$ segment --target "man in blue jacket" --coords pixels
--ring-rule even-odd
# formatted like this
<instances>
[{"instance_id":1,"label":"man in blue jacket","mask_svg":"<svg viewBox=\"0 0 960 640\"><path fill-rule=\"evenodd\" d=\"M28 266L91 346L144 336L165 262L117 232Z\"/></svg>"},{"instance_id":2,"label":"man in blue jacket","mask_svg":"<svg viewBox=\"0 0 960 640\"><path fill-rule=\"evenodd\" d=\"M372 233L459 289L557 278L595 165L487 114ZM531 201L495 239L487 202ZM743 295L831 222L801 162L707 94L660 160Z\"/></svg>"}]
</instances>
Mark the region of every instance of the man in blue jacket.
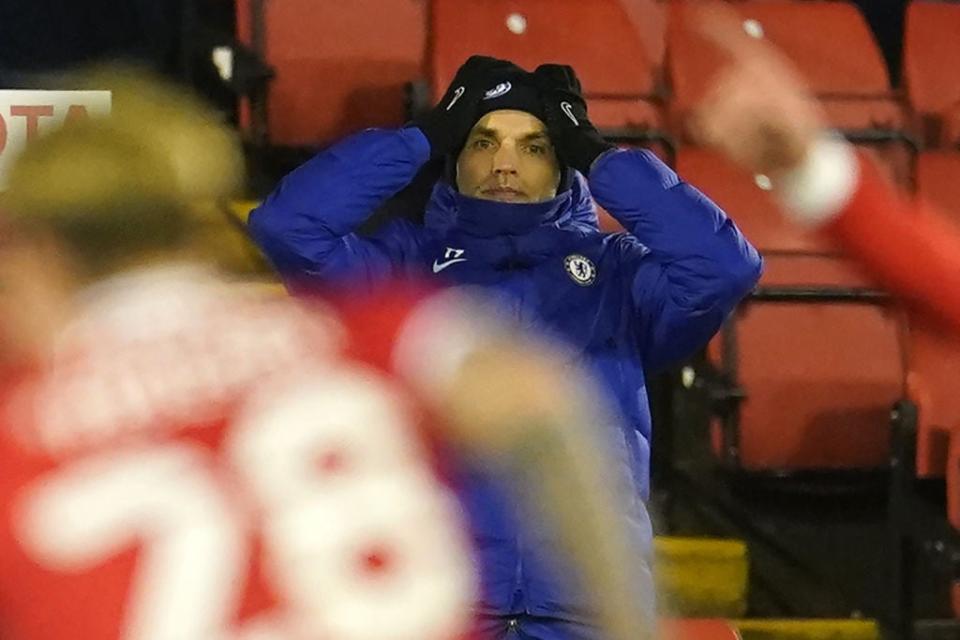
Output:
<instances>
[{"instance_id":1,"label":"man in blue jacket","mask_svg":"<svg viewBox=\"0 0 960 640\"><path fill-rule=\"evenodd\" d=\"M477 285L491 292L520 325L567 341L580 363L595 373L620 415L606 426L622 466L621 476L636 499L624 516L644 554L650 551L652 532L642 501L648 496L650 419L644 376L696 351L705 344L742 297L755 286L761 271L761 258L720 209L646 150L616 150L590 123L577 78L569 66L543 65L531 74L506 61L474 55L460 69L437 107L400 130L367 130L332 146L290 174L250 217L250 232L290 283L370 285L405 275L456 285ZM462 497L474 530L484 589L480 613L486 635L556 640L596 638L586 599L565 575L550 533L520 530L516 508L480 472L468 478ZM356 232L376 208L407 185L429 160L446 159L446 176L435 184L421 225L399 218L366 238ZM628 232L604 235L598 231L594 199L612 214Z\"/></svg>"}]
</instances>

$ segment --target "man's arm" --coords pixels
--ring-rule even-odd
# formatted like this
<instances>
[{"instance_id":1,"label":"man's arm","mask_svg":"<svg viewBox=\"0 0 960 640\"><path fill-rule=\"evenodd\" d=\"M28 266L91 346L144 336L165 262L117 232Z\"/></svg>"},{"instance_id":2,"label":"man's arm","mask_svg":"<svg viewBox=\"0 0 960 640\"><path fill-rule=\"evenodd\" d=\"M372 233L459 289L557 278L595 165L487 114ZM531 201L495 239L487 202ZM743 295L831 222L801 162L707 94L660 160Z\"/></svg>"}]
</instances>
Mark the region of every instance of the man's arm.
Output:
<instances>
[{"instance_id":1,"label":"man's arm","mask_svg":"<svg viewBox=\"0 0 960 640\"><path fill-rule=\"evenodd\" d=\"M362 238L354 232L379 205L407 185L430 156L430 144L418 128L407 128L398 130L368 130L350 137L319 154L284 178L263 204L252 212L249 219L250 233L281 274L288 280L313 279L328 281L361 279L369 283L390 274L391 270L417 252L417 230L411 223L393 222L371 238Z\"/></svg>"},{"instance_id":2,"label":"man's arm","mask_svg":"<svg viewBox=\"0 0 960 640\"><path fill-rule=\"evenodd\" d=\"M832 236L886 286L927 313L960 331L960 229L930 209L910 203L883 182L870 162L858 157L846 142L830 137L821 111L791 63L783 55L763 41L745 36L736 13L714 4L701 9L698 26L702 34L715 43L729 58L729 63L698 110L691 127L701 142L712 146L749 171L770 176L787 214L797 221Z\"/></svg>"},{"instance_id":3,"label":"man's arm","mask_svg":"<svg viewBox=\"0 0 960 640\"><path fill-rule=\"evenodd\" d=\"M470 299L461 291L447 290L428 298L402 326L394 355L395 367L444 419L439 436L461 455L489 471L505 489L530 511L522 525L529 531L547 531L558 539L592 609L604 637L613 640L651 640L654 626L652 582L643 549L637 548L626 522L635 495L622 493L623 485L610 472L616 468L603 435L595 427L606 422L595 400L599 395L588 376L572 367L563 351L534 337L514 332L497 317L489 301Z\"/></svg>"},{"instance_id":4,"label":"man's arm","mask_svg":"<svg viewBox=\"0 0 960 640\"><path fill-rule=\"evenodd\" d=\"M519 338L481 347L468 354L452 378L443 402L449 421L447 436L467 455L493 471L531 512L523 526L535 532L539 530L556 536L605 637L614 640L652 640L654 631L652 580L641 549L632 540L625 514L629 513L631 500L617 489L623 485L609 471L617 467L602 437L592 428L603 422L590 402L588 378L569 369L557 355Z\"/></svg>"},{"instance_id":5,"label":"man's arm","mask_svg":"<svg viewBox=\"0 0 960 640\"><path fill-rule=\"evenodd\" d=\"M639 315L638 327L647 369L655 370L688 355L705 344L740 300L756 285L762 271L762 261L759 255L720 208L698 190L683 181L648 150L609 151L596 161L589 177L590 190L595 199L650 252L646 256L635 250L625 264L635 265L631 286L634 304Z\"/></svg>"},{"instance_id":6,"label":"man's arm","mask_svg":"<svg viewBox=\"0 0 960 640\"><path fill-rule=\"evenodd\" d=\"M800 222L814 225L823 232L838 240L845 250L869 270L883 285L918 309L960 332L960 227L929 207L909 201L886 183L870 161L857 155L842 141L823 139L813 144L803 164L796 168L784 183L781 194L788 206L787 211ZM837 180L837 175L847 179Z\"/></svg>"},{"instance_id":7,"label":"man's arm","mask_svg":"<svg viewBox=\"0 0 960 640\"><path fill-rule=\"evenodd\" d=\"M346 279L370 284L390 274L400 264L411 261L419 251L418 234L414 225L401 221L393 222L371 238L361 238L354 232L380 204L409 184L426 161L446 156L462 145L475 119L474 115L492 74L516 67L507 61L483 56L471 56L458 70L446 92L437 105L413 121L412 126L397 130L369 130L351 137L325 151L287 176L261 207L252 212L249 221L251 234L287 281L302 279L333 281Z\"/></svg>"},{"instance_id":8,"label":"man's arm","mask_svg":"<svg viewBox=\"0 0 960 640\"><path fill-rule=\"evenodd\" d=\"M545 102L547 123L553 141L562 160L589 177L590 194L649 250L649 256L640 246L624 247L624 268L634 267L632 296L640 318L638 330L647 369L655 370L681 358L705 344L736 304L758 282L762 259L721 210L700 192L684 182L649 151L620 151L603 139L588 118L587 108L576 73L570 66L546 64L535 70Z\"/></svg>"}]
</instances>

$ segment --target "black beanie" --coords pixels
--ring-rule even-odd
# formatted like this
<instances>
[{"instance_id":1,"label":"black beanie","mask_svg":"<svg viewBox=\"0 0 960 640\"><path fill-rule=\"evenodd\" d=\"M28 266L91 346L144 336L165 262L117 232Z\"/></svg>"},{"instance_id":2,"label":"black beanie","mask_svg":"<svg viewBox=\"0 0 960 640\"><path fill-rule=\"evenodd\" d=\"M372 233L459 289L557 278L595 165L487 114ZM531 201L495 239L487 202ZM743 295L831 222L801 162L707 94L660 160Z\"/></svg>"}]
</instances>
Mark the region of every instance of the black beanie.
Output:
<instances>
[{"instance_id":1,"label":"black beanie","mask_svg":"<svg viewBox=\"0 0 960 640\"><path fill-rule=\"evenodd\" d=\"M521 74L511 74L501 79L488 88L478 104L476 116L478 121L487 113L498 110L516 110L529 113L546 123L546 117L540 93L534 83L532 74L525 72Z\"/></svg>"}]
</instances>

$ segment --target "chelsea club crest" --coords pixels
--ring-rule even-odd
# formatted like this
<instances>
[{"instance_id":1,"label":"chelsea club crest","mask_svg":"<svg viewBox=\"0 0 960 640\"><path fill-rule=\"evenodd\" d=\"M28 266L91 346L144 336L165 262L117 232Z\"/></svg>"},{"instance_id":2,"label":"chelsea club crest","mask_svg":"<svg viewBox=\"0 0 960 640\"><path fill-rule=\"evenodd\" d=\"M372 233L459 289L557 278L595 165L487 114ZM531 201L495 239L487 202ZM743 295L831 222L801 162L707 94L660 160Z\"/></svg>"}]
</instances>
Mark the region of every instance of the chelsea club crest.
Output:
<instances>
[{"instance_id":1,"label":"chelsea club crest","mask_svg":"<svg viewBox=\"0 0 960 640\"><path fill-rule=\"evenodd\" d=\"M592 261L586 257L580 254L571 254L565 258L564 263L565 268L568 274L575 283L582 286L589 286L595 281L597 272L596 267Z\"/></svg>"}]
</instances>

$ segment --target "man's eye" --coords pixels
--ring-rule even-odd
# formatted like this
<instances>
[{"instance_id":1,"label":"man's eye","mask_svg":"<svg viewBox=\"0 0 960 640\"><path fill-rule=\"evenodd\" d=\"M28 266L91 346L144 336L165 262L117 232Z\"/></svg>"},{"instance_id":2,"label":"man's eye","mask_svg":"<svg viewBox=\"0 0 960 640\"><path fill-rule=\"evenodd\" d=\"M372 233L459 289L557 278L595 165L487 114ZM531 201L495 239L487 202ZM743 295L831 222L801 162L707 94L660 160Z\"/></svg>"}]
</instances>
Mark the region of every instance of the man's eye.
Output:
<instances>
[{"instance_id":1,"label":"man's eye","mask_svg":"<svg viewBox=\"0 0 960 640\"><path fill-rule=\"evenodd\" d=\"M545 146L533 144L534 145L528 145L527 150L531 153L535 155L541 155L545 154L547 150Z\"/></svg>"},{"instance_id":2,"label":"man's eye","mask_svg":"<svg viewBox=\"0 0 960 640\"><path fill-rule=\"evenodd\" d=\"M488 149L492 147L492 143L489 140L481 138L474 141L473 148L478 149Z\"/></svg>"}]
</instances>

